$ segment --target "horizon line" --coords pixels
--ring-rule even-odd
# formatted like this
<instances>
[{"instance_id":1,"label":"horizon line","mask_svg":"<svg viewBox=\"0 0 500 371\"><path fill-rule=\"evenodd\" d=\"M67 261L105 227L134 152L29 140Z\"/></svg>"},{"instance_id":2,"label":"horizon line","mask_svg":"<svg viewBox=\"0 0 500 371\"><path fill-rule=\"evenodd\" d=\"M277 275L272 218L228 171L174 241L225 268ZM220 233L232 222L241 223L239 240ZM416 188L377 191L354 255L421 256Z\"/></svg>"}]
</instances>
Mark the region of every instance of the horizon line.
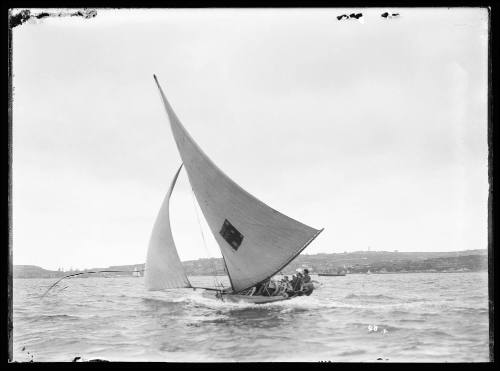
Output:
<instances>
[{"instance_id":1,"label":"horizon line","mask_svg":"<svg viewBox=\"0 0 500 371\"><path fill-rule=\"evenodd\" d=\"M326 254L328 255L337 254L362 253L389 252L387 253L449 253L470 251L481 250L486 250L487 253L489 248L478 248L474 249L453 250L449 251L400 251L396 249L391 251L389 250L357 250L353 251L333 252L322 252L311 254L303 253L298 256L303 256L305 255L310 256ZM217 259L222 259L222 257L204 257L195 259L181 260L182 263L187 262L202 260ZM145 261L141 263L118 264L108 265L106 268L118 266L131 266L145 264ZM51 269L47 269L41 266L33 264L12 264L12 266L33 266L41 268L45 270L53 270ZM91 267L93 268L74 269L82 270L99 268L101 267L96 266ZM71 264L69 268L73 268ZM58 267L64 269L64 267Z\"/></svg>"}]
</instances>

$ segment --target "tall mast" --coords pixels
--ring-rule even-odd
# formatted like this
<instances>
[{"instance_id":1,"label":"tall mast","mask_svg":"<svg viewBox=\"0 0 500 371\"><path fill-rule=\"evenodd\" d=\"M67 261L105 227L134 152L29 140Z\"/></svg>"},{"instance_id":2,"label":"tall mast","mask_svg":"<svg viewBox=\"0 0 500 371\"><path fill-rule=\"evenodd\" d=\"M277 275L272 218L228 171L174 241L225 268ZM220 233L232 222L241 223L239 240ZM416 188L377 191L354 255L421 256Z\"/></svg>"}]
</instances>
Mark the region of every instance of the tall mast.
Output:
<instances>
[{"instance_id":1,"label":"tall mast","mask_svg":"<svg viewBox=\"0 0 500 371\"><path fill-rule=\"evenodd\" d=\"M235 290L234 289L232 282L231 276L227 267L227 266L224 256L222 255L223 260L226 272L228 276L230 283L231 289Z\"/></svg>"}]
</instances>

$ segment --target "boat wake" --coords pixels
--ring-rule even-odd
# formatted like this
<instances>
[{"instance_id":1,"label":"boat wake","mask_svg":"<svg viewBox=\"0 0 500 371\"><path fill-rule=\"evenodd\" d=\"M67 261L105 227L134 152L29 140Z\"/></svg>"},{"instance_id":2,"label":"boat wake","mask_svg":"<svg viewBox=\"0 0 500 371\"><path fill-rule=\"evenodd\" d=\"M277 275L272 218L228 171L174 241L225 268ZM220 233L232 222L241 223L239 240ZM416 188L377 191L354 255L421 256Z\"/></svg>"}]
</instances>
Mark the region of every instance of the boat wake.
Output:
<instances>
[{"instance_id":1,"label":"boat wake","mask_svg":"<svg viewBox=\"0 0 500 371\"><path fill-rule=\"evenodd\" d=\"M371 294L349 294L345 296L345 299L350 299L369 300L397 300L394 297L381 294L369 295Z\"/></svg>"},{"instance_id":2,"label":"boat wake","mask_svg":"<svg viewBox=\"0 0 500 371\"><path fill-rule=\"evenodd\" d=\"M333 311L338 310L344 311L348 310L376 312L389 310L395 313L406 313L411 309L429 310L436 309L436 303L431 304L426 301L416 302L412 300L408 301L402 301L390 296L382 295L358 295L352 294L342 297L328 299L319 295L304 296L282 301L260 304L244 302L234 302L226 301L216 298L214 292L200 289L195 291L185 290L173 290L153 292L149 292L143 300L159 309L170 307L190 309L190 308L203 309L225 313L250 310L255 311L266 311L286 313L323 310Z\"/></svg>"}]
</instances>

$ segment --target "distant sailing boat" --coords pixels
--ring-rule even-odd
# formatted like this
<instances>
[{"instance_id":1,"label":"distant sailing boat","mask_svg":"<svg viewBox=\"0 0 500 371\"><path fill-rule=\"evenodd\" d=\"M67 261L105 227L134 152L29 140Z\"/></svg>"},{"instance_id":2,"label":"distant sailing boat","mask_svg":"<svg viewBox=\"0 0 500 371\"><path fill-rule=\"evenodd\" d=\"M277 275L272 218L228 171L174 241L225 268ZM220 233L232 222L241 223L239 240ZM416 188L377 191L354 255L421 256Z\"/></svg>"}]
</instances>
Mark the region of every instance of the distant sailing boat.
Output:
<instances>
[{"instance_id":1,"label":"distant sailing boat","mask_svg":"<svg viewBox=\"0 0 500 371\"><path fill-rule=\"evenodd\" d=\"M334 272L326 272L318 273L319 276L346 276L346 272L341 270Z\"/></svg>"},{"instance_id":2,"label":"distant sailing boat","mask_svg":"<svg viewBox=\"0 0 500 371\"><path fill-rule=\"evenodd\" d=\"M169 209L169 201L179 173L184 164L195 197L221 251L231 287L224 289L204 288L217 291L217 297L234 302L243 301L257 304L289 299L282 296L256 296L244 295L243 292L267 280L284 268L304 250L324 229L317 230L299 222L271 208L244 190L220 170L207 156L188 133L177 117L164 94L156 77L154 76L170 122L171 127L183 164L176 172L162 204L152 231L146 260L145 283L148 290L159 290L175 288L194 288L189 281L178 255L171 231Z\"/></svg>"},{"instance_id":3,"label":"distant sailing boat","mask_svg":"<svg viewBox=\"0 0 500 371\"><path fill-rule=\"evenodd\" d=\"M136 277L141 277L141 273L140 272L137 268L138 267L135 267L133 272L133 276Z\"/></svg>"}]
</instances>

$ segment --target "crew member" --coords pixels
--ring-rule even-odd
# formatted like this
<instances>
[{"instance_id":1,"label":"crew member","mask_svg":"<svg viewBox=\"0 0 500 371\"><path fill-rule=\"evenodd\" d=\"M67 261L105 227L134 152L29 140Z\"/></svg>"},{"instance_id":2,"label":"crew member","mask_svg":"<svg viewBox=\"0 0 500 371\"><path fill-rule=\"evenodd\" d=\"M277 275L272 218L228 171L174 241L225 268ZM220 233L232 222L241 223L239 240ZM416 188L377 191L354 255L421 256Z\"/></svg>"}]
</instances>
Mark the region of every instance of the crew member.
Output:
<instances>
[{"instance_id":1,"label":"crew member","mask_svg":"<svg viewBox=\"0 0 500 371\"><path fill-rule=\"evenodd\" d=\"M304 273L303 284L302 290L303 290L305 295L309 296L312 292L314 288L314 286L312 282L311 281L311 276L310 278L308 269L304 269Z\"/></svg>"}]
</instances>

